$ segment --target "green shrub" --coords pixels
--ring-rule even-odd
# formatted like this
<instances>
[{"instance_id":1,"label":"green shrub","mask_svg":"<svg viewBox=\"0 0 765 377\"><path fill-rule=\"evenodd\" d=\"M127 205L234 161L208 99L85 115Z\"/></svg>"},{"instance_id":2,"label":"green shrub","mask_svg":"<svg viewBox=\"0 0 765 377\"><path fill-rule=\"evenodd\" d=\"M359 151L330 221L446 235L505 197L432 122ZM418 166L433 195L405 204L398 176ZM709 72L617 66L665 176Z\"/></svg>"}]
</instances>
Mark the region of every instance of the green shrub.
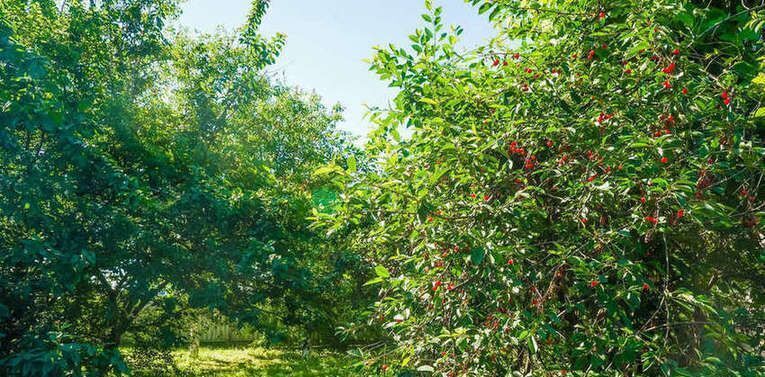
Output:
<instances>
[{"instance_id":1,"label":"green shrub","mask_svg":"<svg viewBox=\"0 0 765 377\"><path fill-rule=\"evenodd\" d=\"M348 232L350 245L377 263L379 298L370 321L388 330L389 346L370 354L370 361L407 373L420 370L447 376L564 375L644 376L657 375L761 375L765 278L763 242L763 94L763 5L709 7L679 0L550 1L471 0L496 25L498 37L475 51L463 54L454 49L461 29L445 30L438 7L422 17L428 25L411 36L411 48L379 48L372 68L399 90L392 109L372 114L379 126L367 148L381 170L358 178L335 172L339 180L348 180L346 192L331 215L316 214L332 232Z\"/></svg>"}]
</instances>

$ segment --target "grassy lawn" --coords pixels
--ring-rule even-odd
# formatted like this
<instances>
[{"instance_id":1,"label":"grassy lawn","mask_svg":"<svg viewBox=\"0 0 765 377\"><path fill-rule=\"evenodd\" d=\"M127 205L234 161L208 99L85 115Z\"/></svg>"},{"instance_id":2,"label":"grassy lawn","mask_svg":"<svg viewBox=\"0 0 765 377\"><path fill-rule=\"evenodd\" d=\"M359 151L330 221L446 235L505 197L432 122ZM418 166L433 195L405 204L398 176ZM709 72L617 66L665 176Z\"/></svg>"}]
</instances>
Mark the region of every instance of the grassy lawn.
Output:
<instances>
[{"instance_id":1,"label":"grassy lawn","mask_svg":"<svg viewBox=\"0 0 765 377\"><path fill-rule=\"evenodd\" d=\"M134 371L135 377L164 376L200 377L204 376L219 377L255 377L268 376L317 377L362 376L349 366L356 362L343 355L315 352L305 359L297 352L274 350L259 348L237 348L229 347L223 348L201 347L198 358L192 358L187 350L174 351L173 355L179 372L163 372L159 374L155 371Z\"/></svg>"}]
</instances>

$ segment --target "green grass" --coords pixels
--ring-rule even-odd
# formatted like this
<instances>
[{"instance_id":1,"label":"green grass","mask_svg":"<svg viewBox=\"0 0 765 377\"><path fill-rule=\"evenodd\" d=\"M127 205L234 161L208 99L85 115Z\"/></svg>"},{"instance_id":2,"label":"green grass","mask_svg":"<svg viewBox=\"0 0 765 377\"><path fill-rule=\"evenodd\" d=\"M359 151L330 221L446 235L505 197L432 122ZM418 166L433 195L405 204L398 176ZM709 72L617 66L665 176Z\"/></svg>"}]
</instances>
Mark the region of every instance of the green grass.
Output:
<instances>
[{"instance_id":1,"label":"green grass","mask_svg":"<svg viewBox=\"0 0 765 377\"><path fill-rule=\"evenodd\" d=\"M276 377L286 376L297 377L325 377L362 376L350 366L356 362L346 356L324 352L315 352L305 359L297 352L284 351L259 348L235 348L229 347L223 348L201 347L197 358L192 358L187 350L179 350L172 353L179 372L134 371L135 377L171 377L259 377L263 376Z\"/></svg>"}]
</instances>

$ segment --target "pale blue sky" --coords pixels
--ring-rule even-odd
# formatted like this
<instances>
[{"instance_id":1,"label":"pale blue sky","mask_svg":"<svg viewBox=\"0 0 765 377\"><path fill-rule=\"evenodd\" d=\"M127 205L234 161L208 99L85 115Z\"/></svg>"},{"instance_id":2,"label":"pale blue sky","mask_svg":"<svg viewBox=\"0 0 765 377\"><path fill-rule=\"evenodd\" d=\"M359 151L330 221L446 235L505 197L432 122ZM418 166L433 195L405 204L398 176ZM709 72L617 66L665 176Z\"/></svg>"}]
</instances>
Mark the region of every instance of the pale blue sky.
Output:
<instances>
[{"instance_id":1,"label":"pale blue sky","mask_svg":"<svg viewBox=\"0 0 765 377\"><path fill-rule=\"evenodd\" d=\"M408 35L424 22L420 17L424 10L424 2L420 0L274 0L260 30L267 36L280 31L287 35L287 45L277 63L270 71L276 72L289 84L316 91L329 106L340 102L345 108L345 120L340 127L362 138L371 130L369 122L363 118L367 106L386 106L396 93L368 69L368 63L362 61L372 56L372 46L393 43L399 46L409 46ZM184 12L180 19L181 26L204 32L212 32L220 25L230 30L244 23L250 6L250 0L188 0L183 6ZM435 0L434 4L444 6L444 19L447 24L458 24L464 28L462 48L473 48L493 35L487 20L462 0Z\"/></svg>"}]
</instances>

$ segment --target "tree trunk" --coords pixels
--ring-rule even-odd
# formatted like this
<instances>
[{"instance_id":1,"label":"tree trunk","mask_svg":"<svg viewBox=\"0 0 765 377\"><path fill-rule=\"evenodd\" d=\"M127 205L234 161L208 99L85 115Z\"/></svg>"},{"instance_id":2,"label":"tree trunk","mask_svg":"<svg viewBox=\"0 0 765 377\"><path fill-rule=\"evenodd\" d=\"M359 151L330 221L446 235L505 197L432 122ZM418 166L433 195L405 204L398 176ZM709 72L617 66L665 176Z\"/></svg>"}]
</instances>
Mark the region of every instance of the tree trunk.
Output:
<instances>
[{"instance_id":1,"label":"tree trunk","mask_svg":"<svg viewBox=\"0 0 765 377\"><path fill-rule=\"evenodd\" d=\"M120 345L122 336L128 327L123 323L113 325L110 330L105 343L104 346L106 349L113 350L117 349Z\"/></svg>"},{"instance_id":2,"label":"tree trunk","mask_svg":"<svg viewBox=\"0 0 765 377\"><path fill-rule=\"evenodd\" d=\"M199 354L200 341L199 338L199 330L196 322L191 324L190 329L190 339L189 348L190 356L195 359L198 358Z\"/></svg>"}]
</instances>

